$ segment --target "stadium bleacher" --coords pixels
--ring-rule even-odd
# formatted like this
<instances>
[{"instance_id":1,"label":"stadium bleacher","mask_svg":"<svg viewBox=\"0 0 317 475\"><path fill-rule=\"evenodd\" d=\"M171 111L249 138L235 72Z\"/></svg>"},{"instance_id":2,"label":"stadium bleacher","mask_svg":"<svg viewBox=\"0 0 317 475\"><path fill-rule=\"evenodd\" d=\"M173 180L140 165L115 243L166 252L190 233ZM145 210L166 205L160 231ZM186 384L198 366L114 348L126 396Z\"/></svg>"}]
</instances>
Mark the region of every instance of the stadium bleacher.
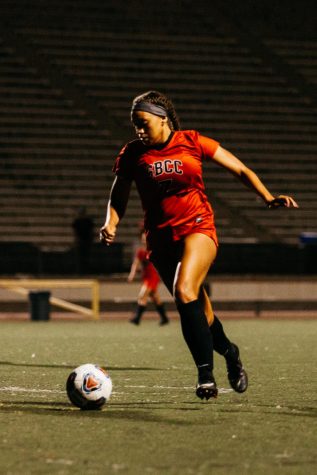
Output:
<instances>
[{"instance_id":1,"label":"stadium bleacher","mask_svg":"<svg viewBox=\"0 0 317 475\"><path fill-rule=\"evenodd\" d=\"M104 218L106 198L113 178L111 170L114 158L125 141L134 138L129 119L130 99L147 89L160 89L173 99L184 128L194 128L218 140L256 171L273 193L293 194L301 206L299 210L269 211L226 172L210 164L205 166L206 188L215 209L219 235L222 243L281 243L297 245L301 232L317 230L317 170L315 159L317 146L316 101L313 93L316 83L317 40L307 38L308 25L300 39L287 35L289 23L283 33L274 22L271 30L259 26L258 7L252 15L257 15L258 41L264 49L247 43L240 19L232 26L233 11L216 2L211 15L209 2L199 0L193 12L188 1L163 1L160 5L143 1L117 2L93 0L89 2L65 0L62 4L56 0L44 6L40 1L13 0L2 4L0 48L0 125L1 159L0 164L1 240L8 242L29 242L46 251L69 250L73 241L71 223L79 207L84 204L99 228ZM128 209L118 234L118 242L123 243L128 262L142 212L135 188ZM289 74L293 70L295 79L302 78L303 87L297 87ZM245 1L244 12L252 13Z\"/></svg>"}]
</instances>

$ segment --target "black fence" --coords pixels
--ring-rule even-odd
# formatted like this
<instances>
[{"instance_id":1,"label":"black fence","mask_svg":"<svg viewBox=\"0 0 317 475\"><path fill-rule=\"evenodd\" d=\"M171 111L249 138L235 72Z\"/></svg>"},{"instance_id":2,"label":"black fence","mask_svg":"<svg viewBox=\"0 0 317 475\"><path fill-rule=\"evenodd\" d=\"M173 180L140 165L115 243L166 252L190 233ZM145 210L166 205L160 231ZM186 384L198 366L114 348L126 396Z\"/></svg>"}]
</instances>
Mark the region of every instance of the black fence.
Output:
<instances>
[{"instance_id":1,"label":"black fence","mask_svg":"<svg viewBox=\"0 0 317 475\"><path fill-rule=\"evenodd\" d=\"M220 246L216 262L213 269L213 273L230 274L243 274L247 273L254 274L317 274L317 244L309 244L297 246L278 244L226 244Z\"/></svg>"},{"instance_id":2,"label":"black fence","mask_svg":"<svg viewBox=\"0 0 317 475\"><path fill-rule=\"evenodd\" d=\"M123 245L119 243L115 243L110 247L100 244L94 244L89 250L85 249L83 252L79 249L75 248L60 252L55 251L45 252L30 244L21 242L17 243L8 243L2 242L0 245L0 274L5 275L25 274L40 275L98 275L125 272L123 261Z\"/></svg>"},{"instance_id":3,"label":"black fence","mask_svg":"<svg viewBox=\"0 0 317 475\"><path fill-rule=\"evenodd\" d=\"M11 243L1 242L0 247L0 275L28 274L35 275L101 275L128 272L129 266L124 258L124 245L120 243L115 243L109 247L97 243L93 245L88 254L81 255L77 248L62 252L45 252L28 243L20 242ZM211 272L218 274L317 274L317 243L313 242L296 246L277 244L221 244L217 258Z\"/></svg>"}]
</instances>

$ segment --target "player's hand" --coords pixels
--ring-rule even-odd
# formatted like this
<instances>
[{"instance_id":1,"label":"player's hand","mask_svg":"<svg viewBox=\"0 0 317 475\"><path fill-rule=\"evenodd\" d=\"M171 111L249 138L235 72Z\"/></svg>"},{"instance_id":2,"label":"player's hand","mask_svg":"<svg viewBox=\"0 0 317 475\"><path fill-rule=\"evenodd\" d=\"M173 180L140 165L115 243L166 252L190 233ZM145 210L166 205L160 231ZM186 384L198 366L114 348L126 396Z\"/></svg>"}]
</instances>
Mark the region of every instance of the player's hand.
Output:
<instances>
[{"instance_id":1,"label":"player's hand","mask_svg":"<svg viewBox=\"0 0 317 475\"><path fill-rule=\"evenodd\" d=\"M279 208L280 207L284 207L291 208L291 207L295 208L299 208L299 207L295 200L292 198L288 196L284 195L280 195L269 202L268 203L268 208L273 209Z\"/></svg>"},{"instance_id":2,"label":"player's hand","mask_svg":"<svg viewBox=\"0 0 317 475\"><path fill-rule=\"evenodd\" d=\"M110 224L105 224L100 228L100 232L99 236L100 242L107 244L105 245L110 245L114 241L116 233L116 226L114 226Z\"/></svg>"}]
</instances>

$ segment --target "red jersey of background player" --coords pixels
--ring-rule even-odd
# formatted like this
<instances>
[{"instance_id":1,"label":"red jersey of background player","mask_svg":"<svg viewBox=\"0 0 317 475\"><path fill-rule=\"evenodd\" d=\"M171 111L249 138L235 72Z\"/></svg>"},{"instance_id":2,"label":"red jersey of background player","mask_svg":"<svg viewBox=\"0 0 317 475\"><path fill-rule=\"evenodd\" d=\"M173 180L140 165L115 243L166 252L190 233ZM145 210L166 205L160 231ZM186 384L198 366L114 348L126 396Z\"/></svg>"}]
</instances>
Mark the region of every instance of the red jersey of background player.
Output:
<instances>
[{"instance_id":1,"label":"red jersey of background player","mask_svg":"<svg viewBox=\"0 0 317 475\"><path fill-rule=\"evenodd\" d=\"M201 135L195 130L172 132L167 142L159 146L148 147L138 139L128 143L121 151L114 165L114 170L117 175L135 181L145 214L144 225L147 232L147 238L154 231L170 228L173 240L177 240L192 232L200 232L208 235L218 244L214 222L214 215L210 203L208 202L202 177L202 161L213 157L220 143Z\"/></svg>"},{"instance_id":2,"label":"red jersey of background player","mask_svg":"<svg viewBox=\"0 0 317 475\"><path fill-rule=\"evenodd\" d=\"M136 253L136 257L140 260L142 271L142 280L145 285L152 290L156 290L159 283L160 279L159 275L151 261L149 259L149 255L147 250L143 248L139 248Z\"/></svg>"}]
</instances>

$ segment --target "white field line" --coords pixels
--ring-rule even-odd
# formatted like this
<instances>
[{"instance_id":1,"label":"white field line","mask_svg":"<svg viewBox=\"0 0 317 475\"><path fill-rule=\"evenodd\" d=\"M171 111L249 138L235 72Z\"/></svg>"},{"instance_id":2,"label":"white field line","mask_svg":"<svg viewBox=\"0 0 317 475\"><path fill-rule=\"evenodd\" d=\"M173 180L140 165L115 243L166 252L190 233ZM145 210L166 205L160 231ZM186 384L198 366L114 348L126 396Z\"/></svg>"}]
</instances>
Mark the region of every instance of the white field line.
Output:
<instances>
[{"instance_id":1,"label":"white field line","mask_svg":"<svg viewBox=\"0 0 317 475\"><path fill-rule=\"evenodd\" d=\"M47 393L51 394L53 393L58 394L63 393L66 391L58 390L42 389L38 389L32 388L34 389L29 388L25 388L13 386L8 386L10 387L0 387L0 392L8 392L13 393L17 392L34 393Z\"/></svg>"},{"instance_id":2,"label":"white field line","mask_svg":"<svg viewBox=\"0 0 317 475\"><path fill-rule=\"evenodd\" d=\"M52 394L63 394L67 391L63 390L37 389L26 388L13 386L12 386L7 387L0 387L0 392L17 393L24 393L45 394L43 393ZM186 387L166 386L162 386L154 385L156 386L136 385L124 385L123 388L140 389L150 389L171 390L175 390L179 391L181 389L193 391L193 387ZM233 390L229 388L218 388L218 393L223 394L233 392ZM113 390L113 395L121 394Z\"/></svg>"},{"instance_id":3,"label":"white field line","mask_svg":"<svg viewBox=\"0 0 317 475\"><path fill-rule=\"evenodd\" d=\"M195 388L192 386L188 387L172 386L164 386L156 385L152 386L140 385L126 385L123 387L127 388L136 389L145 389L149 388L156 389L166 389L173 390L173 389L178 391L181 389L188 390L192 391ZM233 389L229 388L218 388L218 392L221 394L225 394L228 393L233 392Z\"/></svg>"}]
</instances>

